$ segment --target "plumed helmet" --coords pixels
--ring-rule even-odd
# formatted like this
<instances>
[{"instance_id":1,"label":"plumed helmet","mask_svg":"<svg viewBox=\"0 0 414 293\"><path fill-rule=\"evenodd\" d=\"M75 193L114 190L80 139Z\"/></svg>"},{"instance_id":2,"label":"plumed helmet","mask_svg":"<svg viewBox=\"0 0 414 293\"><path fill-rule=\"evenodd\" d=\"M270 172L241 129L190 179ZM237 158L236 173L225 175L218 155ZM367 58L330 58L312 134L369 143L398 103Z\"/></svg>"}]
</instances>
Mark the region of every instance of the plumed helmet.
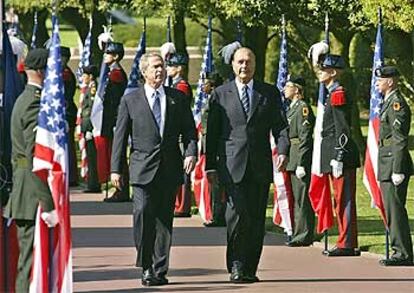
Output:
<instances>
[{"instance_id":1,"label":"plumed helmet","mask_svg":"<svg viewBox=\"0 0 414 293\"><path fill-rule=\"evenodd\" d=\"M234 54L236 51L238 49L242 47L241 43L237 41L235 41L223 47L218 53L223 57L225 65L226 64L230 64L232 61Z\"/></svg>"}]
</instances>

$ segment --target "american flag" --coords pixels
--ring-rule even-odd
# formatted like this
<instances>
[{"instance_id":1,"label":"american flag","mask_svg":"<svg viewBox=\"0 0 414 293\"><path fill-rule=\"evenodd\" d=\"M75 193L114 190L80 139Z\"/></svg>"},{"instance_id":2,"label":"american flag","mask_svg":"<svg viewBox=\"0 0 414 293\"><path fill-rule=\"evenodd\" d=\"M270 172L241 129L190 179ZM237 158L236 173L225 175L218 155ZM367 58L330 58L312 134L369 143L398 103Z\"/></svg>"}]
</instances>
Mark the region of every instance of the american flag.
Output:
<instances>
[{"instance_id":1,"label":"american flag","mask_svg":"<svg viewBox=\"0 0 414 293\"><path fill-rule=\"evenodd\" d=\"M321 149L322 141L323 119L325 108L324 102L326 95L326 89L324 84L320 83L319 88L319 92L317 108L317 113L314 131L314 139L311 172L311 179L309 193L311 204L318 218L317 232L322 233L332 227L333 223L333 215L329 175L321 172ZM326 15L325 24L325 41L329 46L329 20L328 15Z\"/></svg>"},{"instance_id":2,"label":"american flag","mask_svg":"<svg viewBox=\"0 0 414 293\"><path fill-rule=\"evenodd\" d=\"M283 228L289 237L293 231L292 218L292 201L293 197L289 174L288 172L277 172L275 166L274 169L273 177L274 181L274 198L273 219L273 223ZM282 20L282 29L278 72L276 86L281 93L283 105L287 105L284 98L283 91L285 85L286 85L288 74L288 60L287 41L285 27L285 20L283 15ZM272 154L274 167L278 154L276 143L271 135ZM285 112L288 107L284 107Z\"/></svg>"},{"instance_id":3,"label":"american flag","mask_svg":"<svg viewBox=\"0 0 414 293\"><path fill-rule=\"evenodd\" d=\"M208 27L206 40L206 44L204 48L203 61L201 67L197 88L195 101L194 105L193 114L198 132L202 133L202 127L201 123L203 110L207 106L208 100L208 95L203 90L206 75L213 72L214 69L212 49L212 18L208 17ZM194 173L194 193L197 200L200 215L204 222L212 220L213 215L211 207L211 194L207 178L204 170L205 160L205 154L200 153L200 157L196 165Z\"/></svg>"},{"instance_id":4,"label":"american flag","mask_svg":"<svg viewBox=\"0 0 414 293\"><path fill-rule=\"evenodd\" d=\"M92 28L93 22L92 15L90 18L89 31L85 40L83 48L82 53L76 74L78 81L79 85L83 86L82 85L82 81L83 67L88 66L90 65L91 51L91 42Z\"/></svg>"},{"instance_id":5,"label":"american flag","mask_svg":"<svg viewBox=\"0 0 414 293\"><path fill-rule=\"evenodd\" d=\"M139 80L141 76L141 73L139 67L141 57L146 51L146 20L144 17L144 28L139 42L134 60L131 71L129 77L127 87L124 94L127 94L138 87L139 85Z\"/></svg>"},{"instance_id":6,"label":"american flag","mask_svg":"<svg viewBox=\"0 0 414 293\"><path fill-rule=\"evenodd\" d=\"M36 37L38 25L38 18L37 18L38 16L37 11L35 11L34 16L34 22L32 34L31 43L31 47L32 49L36 48Z\"/></svg>"},{"instance_id":7,"label":"american flag","mask_svg":"<svg viewBox=\"0 0 414 293\"><path fill-rule=\"evenodd\" d=\"M363 182L369 193L375 206L379 209L385 224L386 222L386 217L383 204L381 192L378 180L378 146L379 140L380 118L380 111L384 96L376 90L375 83L376 82L375 69L383 65L383 50L382 27L381 22L379 22L377 30L375 48L373 59L372 76L371 80L370 103L369 125L368 128L367 145L364 168Z\"/></svg>"},{"instance_id":8,"label":"american flag","mask_svg":"<svg viewBox=\"0 0 414 293\"><path fill-rule=\"evenodd\" d=\"M49 230L40 218L42 210L38 208L36 223L30 292L72 292L72 263L70 213L68 181L69 176L68 167L68 130L65 118L66 114L60 50L59 25L57 17L53 14L52 19L53 29L51 46L49 50L49 56L45 75L44 86L41 97L36 134L33 164L33 171L48 184L59 220L59 224L53 229Z\"/></svg>"}]
</instances>

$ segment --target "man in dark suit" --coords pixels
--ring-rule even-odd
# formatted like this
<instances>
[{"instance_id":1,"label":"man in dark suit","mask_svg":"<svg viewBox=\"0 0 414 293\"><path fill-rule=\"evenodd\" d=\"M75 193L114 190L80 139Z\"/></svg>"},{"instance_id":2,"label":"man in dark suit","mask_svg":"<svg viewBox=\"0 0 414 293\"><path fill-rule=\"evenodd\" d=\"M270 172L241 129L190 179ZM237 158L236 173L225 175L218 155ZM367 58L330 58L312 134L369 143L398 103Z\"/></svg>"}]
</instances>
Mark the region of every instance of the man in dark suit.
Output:
<instances>
[{"instance_id":1,"label":"man in dark suit","mask_svg":"<svg viewBox=\"0 0 414 293\"><path fill-rule=\"evenodd\" d=\"M140 69L146 82L136 90L122 97L119 109L113 143L111 167L111 180L115 187L121 188L122 182L121 177L123 162L129 135L131 135L130 176L130 182L133 192L133 215L134 237L137 253L137 259L136 266L143 267L142 282L144 286L164 285L168 283L166 276L169 264L169 254L172 236L172 229L175 195L179 187L183 182L183 168L188 175L194 169L197 152L195 123L186 97L180 91L162 86L166 75L162 57L152 53L141 56ZM179 136L182 136L182 142L184 146L184 165L179 146Z\"/></svg>"},{"instance_id":2,"label":"man in dark suit","mask_svg":"<svg viewBox=\"0 0 414 293\"><path fill-rule=\"evenodd\" d=\"M224 186L228 199L226 212L227 230L227 267L230 274L230 281L236 283L258 281L256 273L262 249L265 229L265 218L269 187L272 180L272 154L270 144L270 131L278 145L279 154L275 167L282 170L287 162L287 156L289 148L288 127L282 107L279 93L274 86L253 80L255 69L255 55L250 49L242 47L236 50L232 62L232 66L236 79L215 89L212 94L210 101L206 141L206 170L209 181L214 182L219 179Z\"/></svg>"},{"instance_id":3,"label":"man in dark suit","mask_svg":"<svg viewBox=\"0 0 414 293\"><path fill-rule=\"evenodd\" d=\"M399 73L396 67L392 66L385 66L374 71L377 77L376 86L379 92L384 93L384 102L381 110L380 119L380 141L378 157L378 174L390 236L391 246L394 252L390 258L381 260L380 265L387 266L413 265L413 249L407 212L405 207L407 195L407 190L410 177L413 173L413 163L408 148L408 140L411 121L411 113L410 108L405 100L398 91L398 79Z\"/></svg>"}]
</instances>

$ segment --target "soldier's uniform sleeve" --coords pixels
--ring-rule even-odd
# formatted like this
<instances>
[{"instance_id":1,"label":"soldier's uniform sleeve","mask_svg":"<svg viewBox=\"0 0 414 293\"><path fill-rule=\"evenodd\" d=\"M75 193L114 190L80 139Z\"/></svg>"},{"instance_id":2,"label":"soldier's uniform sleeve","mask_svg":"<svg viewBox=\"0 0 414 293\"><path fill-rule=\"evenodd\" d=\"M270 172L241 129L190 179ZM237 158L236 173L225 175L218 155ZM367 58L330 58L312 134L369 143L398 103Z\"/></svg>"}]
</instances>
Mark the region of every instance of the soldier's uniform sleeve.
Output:
<instances>
[{"instance_id":1,"label":"soldier's uniform sleeve","mask_svg":"<svg viewBox=\"0 0 414 293\"><path fill-rule=\"evenodd\" d=\"M73 73L70 69L66 68L65 68L63 72L63 76L65 88L65 94L64 92L66 104L66 119L68 123L70 128L74 128L76 123L77 107L73 100L76 90L76 79Z\"/></svg>"},{"instance_id":2,"label":"soldier's uniform sleeve","mask_svg":"<svg viewBox=\"0 0 414 293\"><path fill-rule=\"evenodd\" d=\"M309 163L309 159L310 153L312 149L313 140L312 136L315 123L315 117L312 110L310 106L309 106L304 102L302 102L300 113L298 113L298 125L299 131L298 135L299 139L299 153L297 154L298 158L298 166L306 167Z\"/></svg>"},{"instance_id":3,"label":"soldier's uniform sleeve","mask_svg":"<svg viewBox=\"0 0 414 293\"><path fill-rule=\"evenodd\" d=\"M217 170L217 164L218 144L220 135L221 125L221 109L218 100L218 95L214 89L209 100L209 110L207 120L207 128L208 130L206 134L206 162L205 169L206 171L213 170Z\"/></svg>"},{"instance_id":4,"label":"soldier's uniform sleeve","mask_svg":"<svg viewBox=\"0 0 414 293\"><path fill-rule=\"evenodd\" d=\"M350 102L347 98L345 91L342 87L338 87L333 93L332 91L330 100L332 108L334 122L335 128L335 148L336 154L335 159L338 161L343 161L344 156L346 152L350 151L349 143L351 139L351 135L350 126L347 117L350 113L351 108Z\"/></svg>"},{"instance_id":5,"label":"soldier's uniform sleeve","mask_svg":"<svg viewBox=\"0 0 414 293\"><path fill-rule=\"evenodd\" d=\"M392 102L390 109L390 121L392 129L392 137L393 169L393 173L404 173L404 170L406 170L405 163L406 165L405 158L406 158L404 154L408 153L408 139L410 127L411 113L409 107L402 97L397 95Z\"/></svg>"},{"instance_id":6,"label":"soldier's uniform sleeve","mask_svg":"<svg viewBox=\"0 0 414 293\"><path fill-rule=\"evenodd\" d=\"M125 72L120 68L114 68L109 74L109 78L111 85L111 100L114 113L114 124L115 124L117 117L118 111L118 107L120 103L121 98L123 95L125 91L127 84L127 80Z\"/></svg>"}]
</instances>

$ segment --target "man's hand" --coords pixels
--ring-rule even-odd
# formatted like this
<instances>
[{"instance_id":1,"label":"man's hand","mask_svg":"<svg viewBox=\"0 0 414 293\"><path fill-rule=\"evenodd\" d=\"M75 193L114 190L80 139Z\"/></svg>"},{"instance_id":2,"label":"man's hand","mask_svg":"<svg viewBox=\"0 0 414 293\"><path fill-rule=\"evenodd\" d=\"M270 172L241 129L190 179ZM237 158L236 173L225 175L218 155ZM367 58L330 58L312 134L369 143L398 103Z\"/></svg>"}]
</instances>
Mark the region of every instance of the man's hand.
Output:
<instances>
[{"instance_id":1,"label":"man's hand","mask_svg":"<svg viewBox=\"0 0 414 293\"><path fill-rule=\"evenodd\" d=\"M287 164L288 160L287 161L287 156L285 155L278 155L276 159L276 170L279 172L284 170Z\"/></svg>"},{"instance_id":2,"label":"man's hand","mask_svg":"<svg viewBox=\"0 0 414 293\"><path fill-rule=\"evenodd\" d=\"M397 186L401 184L404 180L406 175L402 174L393 173L391 176L392 181L395 186Z\"/></svg>"},{"instance_id":3,"label":"man's hand","mask_svg":"<svg viewBox=\"0 0 414 293\"><path fill-rule=\"evenodd\" d=\"M332 160L331 159L330 164L332 168L332 173L335 178L338 178L342 176L343 172L343 162L341 162L336 160Z\"/></svg>"},{"instance_id":4,"label":"man's hand","mask_svg":"<svg viewBox=\"0 0 414 293\"><path fill-rule=\"evenodd\" d=\"M218 178L217 171L213 170L210 171L206 173L208 182L212 185L218 182Z\"/></svg>"},{"instance_id":5,"label":"man's hand","mask_svg":"<svg viewBox=\"0 0 414 293\"><path fill-rule=\"evenodd\" d=\"M92 132L88 131L85 133L85 139L88 141L92 139L93 139L93 135Z\"/></svg>"},{"instance_id":6,"label":"man's hand","mask_svg":"<svg viewBox=\"0 0 414 293\"><path fill-rule=\"evenodd\" d=\"M113 186L119 190L121 190L122 183L121 180L121 175L116 173L111 173L111 181Z\"/></svg>"},{"instance_id":7,"label":"man's hand","mask_svg":"<svg viewBox=\"0 0 414 293\"><path fill-rule=\"evenodd\" d=\"M195 156L187 156L189 157L185 157L184 161L184 165L183 167L185 171L186 174L189 174L194 170L196 163L197 160Z\"/></svg>"},{"instance_id":8,"label":"man's hand","mask_svg":"<svg viewBox=\"0 0 414 293\"><path fill-rule=\"evenodd\" d=\"M299 179L303 178L306 174L306 172L304 168L304 167L301 166L297 166L296 171L295 169L295 174L298 179Z\"/></svg>"},{"instance_id":9,"label":"man's hand","mask_svg":"<svg viewBox=\"0 0 414 293\"><path fill-rule=\"evenodd\" d=\"M45 221L46 225L50 228L55 227L58 223L59 221L58 216L56 210L53 210L49 212L42 212L41 214L41 218Z\"/></svg>"}]
</instances>

